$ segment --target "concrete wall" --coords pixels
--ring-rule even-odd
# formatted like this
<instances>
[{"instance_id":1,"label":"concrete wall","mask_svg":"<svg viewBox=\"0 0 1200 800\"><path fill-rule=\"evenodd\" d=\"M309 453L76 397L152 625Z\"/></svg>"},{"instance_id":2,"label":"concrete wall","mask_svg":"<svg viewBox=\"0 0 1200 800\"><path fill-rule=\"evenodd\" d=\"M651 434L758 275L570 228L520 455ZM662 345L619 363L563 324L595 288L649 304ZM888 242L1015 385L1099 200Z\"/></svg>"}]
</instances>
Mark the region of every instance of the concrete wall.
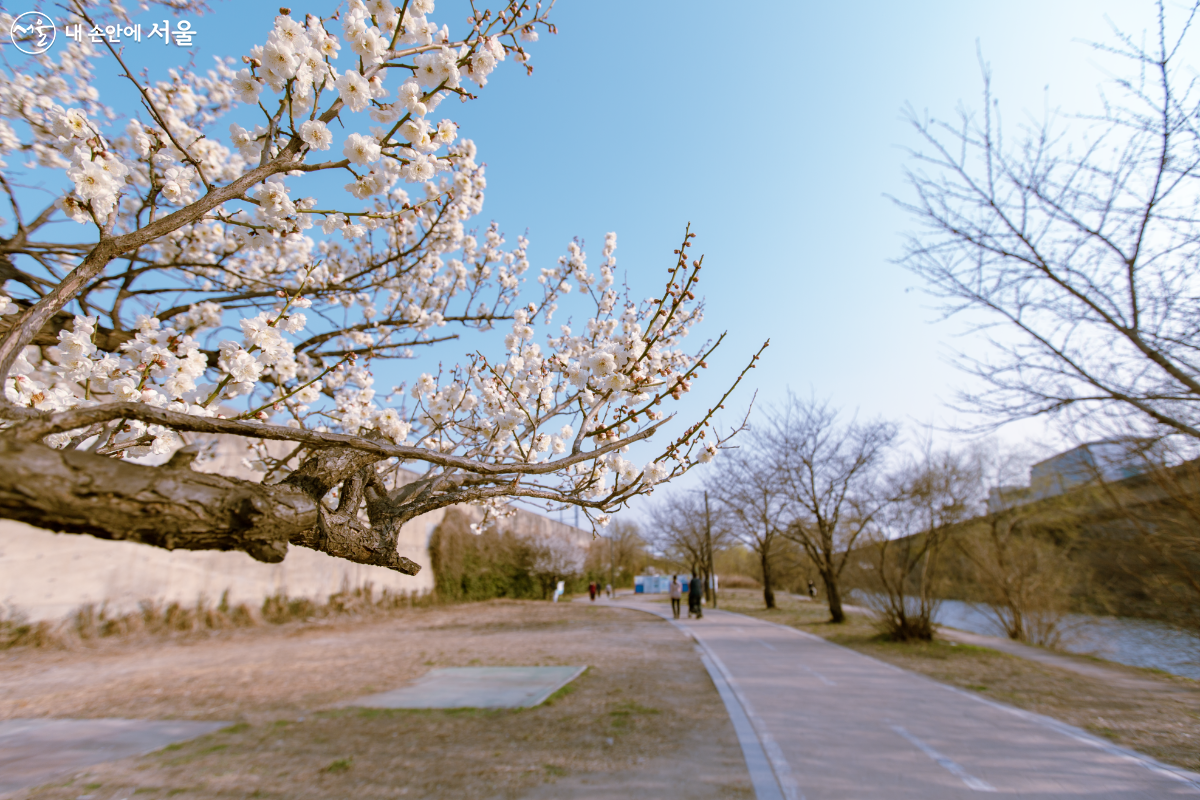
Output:
<instances>
[{"instance_id":1,"label":"concrete wall","mask_svg":"<svg viewBox=\"0 0 1200 800\"><path fill-rule=\"evenodd\" d=\"M56 534L16 522L0 520L0 601L19 609L34 620L61 618L84 603L103 603L117 612L135 610L139 601L148 599L192 605L202 596L215 604L227 590L230 602L259 605L265 597L280 593L323 600L344 585L355 587L370 583L378 590L387 589L392 592L427 592L432 586L427 550L405 549L406 553L425 568L413 578L382 568L354 564L305 548L291 547L285 560L278 564L263 564L240 552L165 550L131 542L107 541L83 535Z\"/></svg>"}]
</instances>

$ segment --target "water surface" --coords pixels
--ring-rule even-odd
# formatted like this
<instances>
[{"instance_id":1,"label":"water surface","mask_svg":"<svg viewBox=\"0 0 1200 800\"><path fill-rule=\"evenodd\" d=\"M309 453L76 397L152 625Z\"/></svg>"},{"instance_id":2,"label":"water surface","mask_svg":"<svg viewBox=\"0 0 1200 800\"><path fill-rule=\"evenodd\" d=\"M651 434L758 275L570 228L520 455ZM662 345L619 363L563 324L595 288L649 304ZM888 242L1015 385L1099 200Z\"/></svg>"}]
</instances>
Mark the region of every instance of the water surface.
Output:
<instances>
[{"instance_id":1,"label":"water surface","mask_svg":"<svg viewBox=\"0 0 1200 800\"><path fill-rule=\"evenodd\" d=\"M1200 680L1200 637L1161 622L1139 619L1095 616L1072 614L1065 617L1063 638L1057 649L1079 654L1091 655L1132 666L1156 668L1173 674ZM1004 631L993 617L977 606L960 601L946 600L941 603L934 618L939 624L983 635L1004 636Z\"/></svg>"}]
</instances>

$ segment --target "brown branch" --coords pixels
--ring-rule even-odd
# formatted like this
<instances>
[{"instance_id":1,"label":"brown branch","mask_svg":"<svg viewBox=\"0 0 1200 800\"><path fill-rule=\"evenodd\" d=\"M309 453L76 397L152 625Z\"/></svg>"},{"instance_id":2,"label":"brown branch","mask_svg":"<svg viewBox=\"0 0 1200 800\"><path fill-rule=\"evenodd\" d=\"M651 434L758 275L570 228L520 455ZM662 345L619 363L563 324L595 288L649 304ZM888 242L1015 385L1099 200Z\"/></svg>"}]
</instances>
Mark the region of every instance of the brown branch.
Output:
<instances>
[{"instance_id":1,"label":"brown branch","mask_svg":"<svg viewBox=\"0 0 1200 800\"><path fill-rule=\"evenodd\" d=\"M0 516L56 531L90 534L99 538L139 542L168 549L243 550L259 561L278 562L284 558L290 537L316 526L318 505L304 490L290 486L267 486L216 475L193 472L182 457L156 469L76 450L56 450L37 444L5 439L0 440Z\"/></svg>"},{"instance_id":2,"label":"brown branch","mask_svg":"<svg viewBox=\"0 0 1200 800\"><path fill-rule=\"evenodd\" d=\"M321 506L320 499L338 479L363 473L377 458L350 451L325 450L299 468L296 480L269 485L191 470L197 448L185 448L162 467L148 467L76 450L55 450L39 444L0 438L0 516L56 531L91 535L104 539L133 541L167 549L241 550L260 561L276 563L284 559L290 542L355 562L379 566L414 575L421 566L395 552L396 532L416 513L395 514L385 536L358 521L356 509L331 512ZM322 470L320 478L308 482L303 478Z\"/></svg>"},{"instance_id":3,"label":"brown branch","mask_svg":"<svg viewBox=\"0 0 1200 800\"><path fill-rule=\"evenodd\" d=\"M320 448L343 447L386 458L393 457L415 460L482 475L553 474L573 464L591 460L653 435L670 417L661 420L643 430L589 451L546 462L493 464L462 456L450 455L413 446L389 444L385 441L352 435L304 430L281 425L261 424L246 421L201 417L154 407L141 403L111 403L57 413L19 424L8 432L8 437L25 442L35 442L52 433L82 428L115 419L126 419L161 425L180 431L217 434L232 434L251 438L297 442Z\"/></svg>"}]
</instances>

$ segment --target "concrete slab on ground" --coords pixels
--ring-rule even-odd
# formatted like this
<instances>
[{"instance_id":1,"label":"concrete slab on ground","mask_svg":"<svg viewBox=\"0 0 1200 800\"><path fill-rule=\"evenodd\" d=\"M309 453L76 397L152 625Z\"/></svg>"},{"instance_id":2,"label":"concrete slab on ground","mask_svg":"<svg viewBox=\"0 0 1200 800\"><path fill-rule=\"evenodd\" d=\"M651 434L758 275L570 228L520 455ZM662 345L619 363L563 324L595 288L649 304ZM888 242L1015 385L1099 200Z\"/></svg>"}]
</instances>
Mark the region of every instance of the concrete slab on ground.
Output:
<instances>
[{"instance_id":1,"label":"concrete slab on ground","mask_svg":"<svg viewBox=\"0 0 1200 800\"><path fill-rule=\"evenodd\" d=\"M11 719L0 721L0 794L38 785L96 764L155 751L171 744L189 740L229 726L229 722L157 721L122 719Z\"/></svg>"},{"instance_id":2,"label":"concrete slab on ground","mask_svg":"<svg viewBox=\"0 0 1200 800\"><path fill-rule=\"evenodd\" d=\"M525 708L539 705L554 693L584 672L587 666L561 666L557 667L475 667L434 669L409 685L396 690L372 695L352 701L347 705L362 707L392 709L505 708Z\"/></svg>"}]
</instances>

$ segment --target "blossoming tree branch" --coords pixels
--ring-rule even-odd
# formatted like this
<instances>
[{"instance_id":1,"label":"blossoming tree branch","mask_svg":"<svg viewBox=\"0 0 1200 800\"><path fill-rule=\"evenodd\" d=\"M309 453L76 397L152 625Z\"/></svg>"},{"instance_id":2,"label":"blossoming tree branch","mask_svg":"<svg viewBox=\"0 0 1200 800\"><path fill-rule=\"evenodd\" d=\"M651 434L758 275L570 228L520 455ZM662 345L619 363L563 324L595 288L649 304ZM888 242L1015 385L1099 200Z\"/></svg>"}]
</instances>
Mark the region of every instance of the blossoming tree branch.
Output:
<instances>
[{"instance_id":1,"label":"blossoming tree branch","mask_svg":"<svg viewBox=\"0 0 1200 800\"><path fill-rule=\"evenodd\" d=\"M328 17L280 12L264 41L238 60L220 57L210 69L178 68L156 81L135 69L121 48L84 37L36 58L7 62L0 99L0 187L11 214L0 238L0 380L0 515L51 529L190 549L240 549L265 562L283 559L289 543L412 574L418 567L395 548L401 524L450 504L475 503L500 512L509 497L582 508L594 524L606 524L609 512L714 456L736 430L719 435L710 411L637 465L626 458L631 444L657 435L720 341L685 351L682 341L703 314L696 292L703 261L688 254L694 234L687 231L667 266L662 294L640 303L614 285L616 234L608 234L597 270L577 242L553 265L532 271L524 237L509 244L496 226L471 228L482 208L486 178L474 144L437 112L481 89L502 61L529 66L528 44L553 29L542 4L513 0L498 10L463 5L462 39L434 20L434 0L352 0ZM493 347L379 393L375 381L423 348L444 347L462 330L497 330ZM194 462L214 433L247 437L262 483L194 470ZM137 103L105 103L91 82L99 62L119 70ZM582 325L555 325L559 302L573 291L588 311ZM78 1L58 24L102 25L97 7ZM421 466L422 479L401 485L398 466ZM329 175L345 180L344 190L329 191ZM121 6L106 3L102 13L123 17Z\"/></svg>"}]
</instances>

